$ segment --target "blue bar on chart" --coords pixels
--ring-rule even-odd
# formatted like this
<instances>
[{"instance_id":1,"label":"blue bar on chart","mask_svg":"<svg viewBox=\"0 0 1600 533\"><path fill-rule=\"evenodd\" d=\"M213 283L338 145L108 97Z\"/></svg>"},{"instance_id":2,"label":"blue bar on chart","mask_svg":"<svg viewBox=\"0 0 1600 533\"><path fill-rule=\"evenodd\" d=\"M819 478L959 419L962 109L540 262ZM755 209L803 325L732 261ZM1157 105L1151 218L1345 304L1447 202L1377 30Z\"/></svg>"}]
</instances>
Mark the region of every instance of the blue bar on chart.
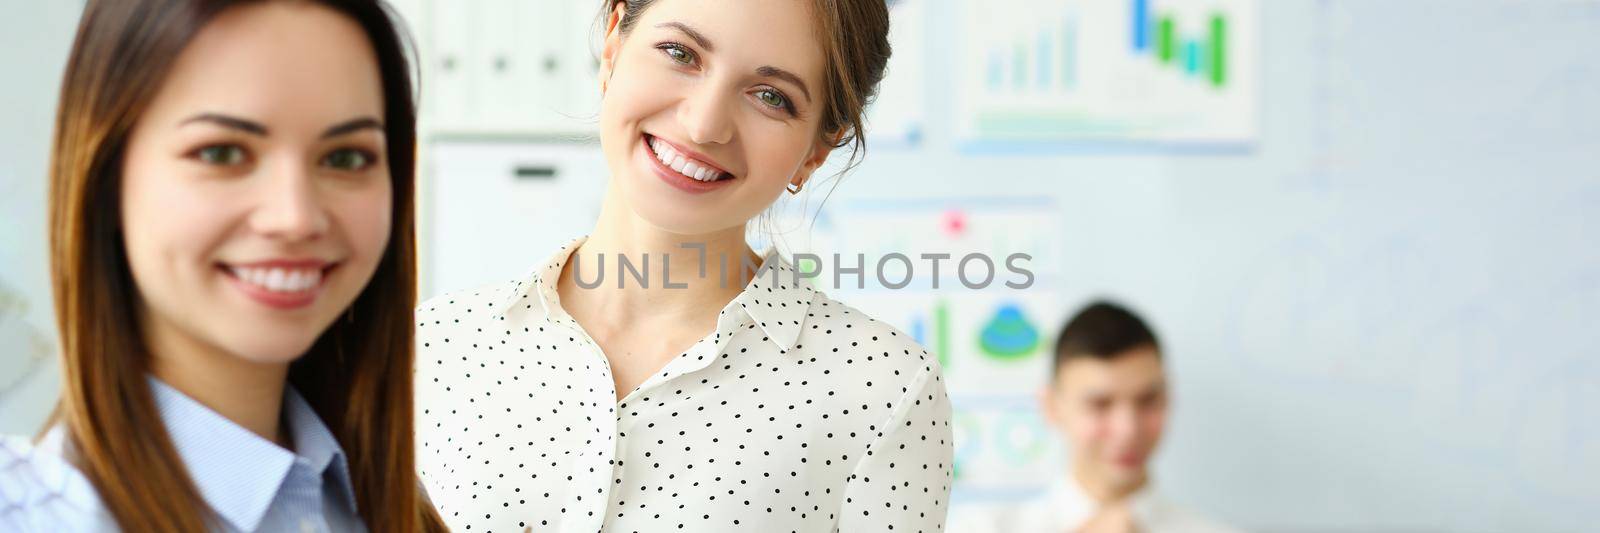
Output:
<instances>
[{"instance_id":1,"label":"blue bar on chart","mask_svg":"<svg viewBox=\"0 0 1600 533\"><path fill-rule=\"evenodd\" d=\"M1150 45L1150 16L1148 0L1132 0L1132 14L1131 18L1133 42L1133 48L1135 52L1141 52L1147 50Z\"/></svg>"},{"instance_id":2,"label":"blue bar on chart","mask_svg":"<svg viewBox=\"0 0 1600 533\"><path fill-rule=\"evenodd\" d=\"M989 60L988 78L989 86L991 92L1000 92L1003 88L1005 80L1004 58L1002 52L996 51L991 53Z\"/></svg>"},{"instance_id":3,"label":"blue bar on chart","mask_svg":"<svg viewBox=\"0 0 1600 533\"><path fill-rule=\"evenodd\" d=\"M1018 41L1014 47L1014 57L1011 64L1013 76L1013 89L1020 90L1027 86L1027 75L1028 71L1027 64L1027 45L1025 41Z\"/></svg>"},{"instance_id":4,"label":"blue bar on chart","mask_svg":"<svg viewBox=\"0 0 1600 533\"><path fill-rule=\"evenodd\" d=\"M1037 38L1037 54L1035 58L1036 68L1036 86L1041 91L1048 91L1054 78L1051 74L1053 42L1052 36L1047 32L1040 32Z\"/></svg>"},{"instance_id":5,"label":"blue bar on chart","mask_svg":"<svg viewBox=\"0 0 1600 533\"><path fill-rule=\"evenodd\" d=\"M1076 21L1070 16L1065 19L1061 44L1060 79L1063 89L1072 89L1075 85L1075 69Z\"/></svg>"}]
</instances>

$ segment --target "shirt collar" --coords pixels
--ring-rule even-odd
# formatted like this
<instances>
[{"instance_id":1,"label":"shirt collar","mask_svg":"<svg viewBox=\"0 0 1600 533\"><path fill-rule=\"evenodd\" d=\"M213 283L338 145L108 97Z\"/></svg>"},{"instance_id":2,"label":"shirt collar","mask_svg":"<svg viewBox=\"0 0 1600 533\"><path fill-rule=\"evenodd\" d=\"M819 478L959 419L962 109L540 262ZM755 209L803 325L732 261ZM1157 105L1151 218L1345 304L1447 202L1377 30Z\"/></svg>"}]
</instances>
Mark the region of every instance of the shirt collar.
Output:
<instances>
[{"instance_id":1,"label":"shirt collar","mask_svg":"<svg viewBox=\"0 0 1600 533\"><path fill-rule=\"evenodd\" d=\"M798 270L775 249L767 252L760 267L742 292L721 311L725 317L736 309L762 328L768 339L785 352L794 347L809 313L810 303L817 293L808 281L797 274ZM573 321L560 306L556 287L561 271L573 252L586 241L587 237L580 237L563 246L513 286L500 303L500 318L518 309L533 309L536 305L548 320Z\"/></svg>"},{"instance_id":2,"label":"shirt collar","mask_svg":"<svg viewBox=\"0 0 1600 533\"><path fill-rule=\"evenodd\" d=\"M294 463L299 460L326 477L331 467L333 479L342 493L341 499L353 513L357 509L345 456L337 440L306 401L291 387L284 388L283 415L295 445L295 452L290 452L236 424L154 377L149 380L156 404L171 440L201 496L214 512L237 529L251 532L259 526Z\"/></svg>"},{"instance_id":3,"label":"shirt collar","mask_svg":"<svg viewBox=\"0 0 1600 533\"><path fill-rule=\"evenodd\" d=\"M807 280L798 275L798 270L775 250L767 252L762 264L744 290L726 307L725 311L736 306L747 314L766 334L769 340L776 344L782 352L786 352L796 344L816 292Z\"/></svg>"},{"instance_id":4,"label":"shirt collar","mask_svg":"<svg viewBox=\"0 0 1600 533\"><path fill-rule=\"evenodd\" d=\"M1050 526L1057 529L1077 530L1098 511L1099 503L1088 494L1077 480L1069 475L1052 484L1045 497L1056 519ZM1130 510L1138 520L1148 517L1155 497L1152 482L1147 480L1144 485L1126 497Z\"/></svg>"},{"instance_id":5,"label":"shirt collar","mask_svg":"<svg viewBox=\"0 0 1600 533\"><path fill-rule=\"evenodd\" d=\"M501 300L497 316L503 319L519 309L532 310L537 306L536 311L553 320L570 319L559 305L559 297L556 289L561 271L572 253L587 240L587 236L574 239L561 247L543 262L537 265L515 283Z\"/></svg>"}]
</instances>

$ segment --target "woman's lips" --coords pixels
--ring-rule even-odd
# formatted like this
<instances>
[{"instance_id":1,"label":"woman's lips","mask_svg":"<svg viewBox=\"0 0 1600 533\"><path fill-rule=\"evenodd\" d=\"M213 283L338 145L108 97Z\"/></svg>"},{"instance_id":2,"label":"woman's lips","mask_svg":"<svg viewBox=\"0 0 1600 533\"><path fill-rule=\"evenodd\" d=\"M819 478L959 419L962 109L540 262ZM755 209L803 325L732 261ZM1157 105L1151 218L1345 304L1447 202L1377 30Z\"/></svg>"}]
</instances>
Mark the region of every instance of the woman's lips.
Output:
<instances>
[{"instance_id":1,"label":"woman's lips","mask_svg":"<svg viewBox=\"0 0 1600 533\"><path fill-rule=\"evenodd\" d=\"M221 264L217 267L236 289L258 303L275 309L290 310L306 307L314 303L323 291L328 275L338 264L315 260L273 260L241 264Z\"/></svg>"},{"instance_id":2,"label":"woman's lips","mask_svg":"<svg viewBox=\"0 0 1600 533\"><path fill-rule=\"evenodd\" d=\"M654 138L648 134L643 134L640 139L641 156L647 160L647 165L653 173L666 183L682 191L694 194L702 194L720 189L735 181L736 177L731 174L712 168L723 176L710 181L704 181L687 176L683 173L669 166L661 161L651 143Z\"/></svg>"}]
</instances>

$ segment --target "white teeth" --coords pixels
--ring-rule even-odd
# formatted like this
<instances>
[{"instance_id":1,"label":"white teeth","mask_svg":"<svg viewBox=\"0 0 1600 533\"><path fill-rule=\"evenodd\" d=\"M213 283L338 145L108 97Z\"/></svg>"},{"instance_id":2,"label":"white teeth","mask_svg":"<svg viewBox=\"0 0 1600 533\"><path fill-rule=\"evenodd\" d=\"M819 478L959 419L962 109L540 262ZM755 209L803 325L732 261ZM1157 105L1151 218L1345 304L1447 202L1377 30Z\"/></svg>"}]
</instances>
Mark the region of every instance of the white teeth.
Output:
<instances>
[{"instance_id":1,"label":"white teeth","mask_svg":"<svg viewBox=\"0 0 1600 533\"><path fill-rule=\"evenodd\" d=\"M654 137L650 137L649 145L657 158L662 164L687 177L701 181L714 181L722 176L721 172L699 163L694 160L676 152L670 145Z\"/></svg>"},{"instance_id":2,"label":"white teeth","mask_svg":"<svg viewBox=\"0 0 1600 533\"><path fill-rule=\"evenodd\" d=\"M658 160L661 160L664 164L669 163L672 157L675 153L663 143L657 141L652 146Z\"/></svg>"},{"instance_id":3,"label":"white teeth","mask_svg":"<svg viewBox=\"0 0 1600 533\"><path fill-rule=\"evenodd\" d=\"M269 291L282 293L303 292L317 287L321 281L322 273L320 269L296 269L239 267L233 266L229 269L237 279Z\"/></svg>"}]
</instances>

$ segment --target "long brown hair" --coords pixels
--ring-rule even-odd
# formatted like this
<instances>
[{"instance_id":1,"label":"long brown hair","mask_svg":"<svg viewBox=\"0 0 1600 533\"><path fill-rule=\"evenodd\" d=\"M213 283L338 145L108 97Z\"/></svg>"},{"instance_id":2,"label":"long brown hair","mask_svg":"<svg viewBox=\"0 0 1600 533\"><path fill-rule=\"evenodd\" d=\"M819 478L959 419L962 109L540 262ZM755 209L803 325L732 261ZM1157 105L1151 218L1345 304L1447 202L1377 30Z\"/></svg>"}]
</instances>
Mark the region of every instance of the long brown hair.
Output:
<instances>
[{"instance_id":1,"label":"long brown hair","mask_svg":"<svg viewBox=\"0 0 1600 533\"><path fill-rule=\"evenodd\" d=\"M68 456L95 486L104 505L124 531L205 532L210 515L164 428L146 380L150 357L136 321L137 293L127 260L120 220L120 165L131 129L157 92L176 57L202 28L224 10L253 0L89 0L80 22L61 88L50 172L51 271L65 382L53 420L66 428ZM325 1L318 2L355 20L368 35L378 61L385 98L385 131L393 194L393 219L388 245L372 278L354 302L347 318L338 319L290 369L289 380L335 434L347 456L359 511L368 528L377 532L443 530L443 525L422 494L414 466L413 423L413 309L416 298L414 179L416 132L412 72L397 20L379 0Z\"/></svg>"}]
</instances>

